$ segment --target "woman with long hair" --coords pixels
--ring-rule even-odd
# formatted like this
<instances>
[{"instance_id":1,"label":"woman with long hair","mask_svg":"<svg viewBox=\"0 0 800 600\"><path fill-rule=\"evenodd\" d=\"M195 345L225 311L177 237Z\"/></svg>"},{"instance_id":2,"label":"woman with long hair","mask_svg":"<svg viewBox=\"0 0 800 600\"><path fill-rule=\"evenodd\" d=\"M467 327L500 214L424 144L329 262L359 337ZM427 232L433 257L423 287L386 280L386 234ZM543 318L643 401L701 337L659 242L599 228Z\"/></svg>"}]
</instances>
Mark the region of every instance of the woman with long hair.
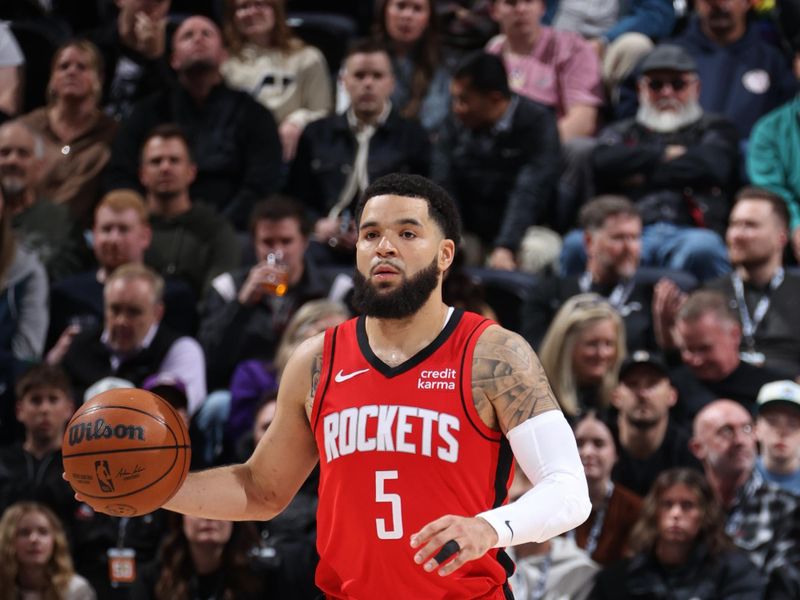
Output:
<instances>
[{"instance_id":1,"label":"woman with long hair","mask_svg":"<svg viewBox=\"0 0 800 600\"><path fill-rule=\"evenodd\" d=\"M0 520L0 600L92 600L96 598L94 591L86 580L75 573L65 533L61 522L49 508L34 502L19 502L8 507Z\"/></svg>"},{"instance_id":2,"label":"woman with long hair","mask_svg":"<svg viewBox=\"0 0 800 600\"><path fill-rule=\"evenodd\" d=\"M599 419L594 411L589 411L575 423L574 431L588 486L592 509L589 518L571 533L579 547L585 550L594 561L601 565L608 565L622 558L626 550L627 539L638 518L642 503L641 498L628 489L611 481L611 473L618 456L615 442L611 431L607 425Z\"/></svg>"},{"instance_id":3,"label":"woman with long hair","mask_svg":"<svg viewBox=\"0 0 800 600\"><path fill-rule=\"evenodd\" d=\"M625 356L625 329L619 313L601 296L592 293L573 296L561 308L556 315L542 342L540 356L542 364L564 413L569 417L576 417L588 408L594 408L602 414L610 406L613 392L617 385L619 368Z\"/></svg>"},{"instance_id":4,"label":"woman with long hair","mask_svg":"<svg viewBox=\"0 0 800 600\"><path fill-rule=\"evenodd\" d=\"M620 600L640 598L660 598L680 600L757 600L763 597L764 583L758 570L743 551L736 549L725 533L725 517L703 473L685 467L665 471L659 475L644 502L641 515L629 538L631 557L602 571L597 578L591 598Z\"/></svg>"},{"instance_id":5,"label":"woman with long hair","mask_svg":"<svg viewBox=\"0 0 800 600\"><path fill-rule=\"evenodd\" d=\"M256 600L264 597L261 578L251 565L251 553L258 545L258 537L253 523L212 520L171 513L168 532L161 546L158 561L144 568L131 589L131 600Z\"/></svg>"},{"instance_id":6,"label":"woman with long hair","mask_svg":"<svg viewBox=\"0 0 800 600\"><path fill-rule=\"evenodd\" d=\"M292 33L286 22L285 0L225 0L223 31L231 57L222 65L222 74L229 86L249 93L258 101L272 112L278 125L285 161L290 161L294 156L300 135L307 124L326 115L331 111L333 101L330 75L325 58L317 48L307 45Z\"/></svg>"},{"instance_id":7,"label":"woman with long hair","mask_svg":"<svg viewBox=\"0 0 800 600\"><path fill-rule=\"evenodd\" d=\"M437 20L432 0L382 0L377 12L373 28L375 36L387 46L391 57L395 80L395 87L391 99L394 106L403 117L417 119L428 132L435 132L449 113L449 87L450 77L443 63Z\"/></svg>"},{"instance_id":8,"label":"woman with long hair","mask_svg":"<svg viewBox=\"0 0 800 600\"><path fill-rule=\"evenodd\" d=\"M39 189L41 195L55 203L68 205L75 219L83 225L90 225L94 208L100 196L100 174L110 158L110 147L117 128L117 122L102 112L100 105L103 87L103 58L95 45L86 40L72 40L61 46L54 54L47 90L48 105L28 113L20 119L45 140L44 163Z\"/></svg>"}]
</instances>

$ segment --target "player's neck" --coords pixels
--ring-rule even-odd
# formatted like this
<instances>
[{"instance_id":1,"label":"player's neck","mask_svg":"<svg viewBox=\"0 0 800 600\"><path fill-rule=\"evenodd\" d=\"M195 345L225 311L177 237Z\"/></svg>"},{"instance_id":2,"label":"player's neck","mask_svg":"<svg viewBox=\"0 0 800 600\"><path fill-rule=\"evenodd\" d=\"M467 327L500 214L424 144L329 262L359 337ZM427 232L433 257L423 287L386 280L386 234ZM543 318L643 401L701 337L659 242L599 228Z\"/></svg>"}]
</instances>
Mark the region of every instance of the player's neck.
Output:
<instances>
[{"instance_id":1,"label":"player's neck","mask_svg":"<svg viewBox=\"0 0 800 600\"><path fill-rule=\"evenodd\" d=\"M375 355L388 365L395 366L403 363L428 345L437 337L444 326L448 310L448 306L442 302L440 294L434 292L422 308L413 315L404 319L381 319L370 317L366 318L366 331L370 346Z\"/></svg>"}]
</instances>

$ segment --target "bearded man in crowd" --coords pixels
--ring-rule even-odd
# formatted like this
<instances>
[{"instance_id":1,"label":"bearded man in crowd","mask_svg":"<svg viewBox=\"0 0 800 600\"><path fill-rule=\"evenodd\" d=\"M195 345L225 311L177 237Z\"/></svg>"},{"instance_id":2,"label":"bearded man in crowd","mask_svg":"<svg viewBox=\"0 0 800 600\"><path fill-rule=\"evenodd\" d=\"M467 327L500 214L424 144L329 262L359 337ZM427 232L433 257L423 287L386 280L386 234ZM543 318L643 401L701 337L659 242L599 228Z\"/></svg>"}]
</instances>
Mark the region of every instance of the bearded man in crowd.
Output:
<instances>
[{"instance_id":1,"label":"bearded man in crowd","mask_svg":"<svg viewBox=\"0 0 800 600\"><path fill-rule=\"evenodd\" d=\"M599 193L625 195L636 203L643 220L642 264L688 270L702 281L729 271L726 248L719 234L725 230L731 194L737 184L738 138L735 126L724 117L704 112L698 101L701 84L694 59L679 46L663 44L656 47L642 62L638 82L640 106L635 117L614 123L601 132L592 157L592 166Z\"/></svg>"}]
</instances>

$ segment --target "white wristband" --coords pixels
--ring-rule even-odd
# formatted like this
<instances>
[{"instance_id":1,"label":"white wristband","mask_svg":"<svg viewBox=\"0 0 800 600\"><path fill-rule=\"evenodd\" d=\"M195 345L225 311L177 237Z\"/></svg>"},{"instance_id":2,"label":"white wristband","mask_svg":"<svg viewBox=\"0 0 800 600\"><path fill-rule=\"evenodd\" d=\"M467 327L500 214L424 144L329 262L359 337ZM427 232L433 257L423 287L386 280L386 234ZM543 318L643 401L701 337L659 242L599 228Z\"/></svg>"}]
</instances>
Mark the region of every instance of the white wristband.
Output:
<instances>
[{"instance_id":1,"label":"white wristband","mask_svg":"<svg viewBox=\"0 0 800 600\"><path fill-rule=\"evenodd\" d=\"M499 536L495 547L502 547L530 542L541 542L575 528L587 519L592 509L585 476L574 435L562 412L557 409L540 414L511 429L507 434L515 459L534 487L513 502L477 515L490 523Z\"/></svg>"}]
</instances>

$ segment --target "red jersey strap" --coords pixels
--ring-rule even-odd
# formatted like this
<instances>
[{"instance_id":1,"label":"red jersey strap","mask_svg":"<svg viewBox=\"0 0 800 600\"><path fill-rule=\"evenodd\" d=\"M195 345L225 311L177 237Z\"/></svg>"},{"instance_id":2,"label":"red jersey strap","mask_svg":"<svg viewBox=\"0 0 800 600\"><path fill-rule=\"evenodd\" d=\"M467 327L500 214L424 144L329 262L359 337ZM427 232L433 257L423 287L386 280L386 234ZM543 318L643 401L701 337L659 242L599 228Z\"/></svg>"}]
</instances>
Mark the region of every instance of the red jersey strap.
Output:
<instances>
[{"instance_id":1,"label":"red jersey strap","mask_svg":"<svg viewBox=\"0 0 800 600\"><path fill-rule=\"evenodd\" d=\"M486 318L477 323L467 335L463 354L461 360L461 399L463 409L471 425L481 436L490 441L499 442L503 437L502 432L494 430L487 426L480 416L476 408L472 390L472 373L474 358L474 351L479 338L488 327L497 323Z\"/></svg>"},{"instance_id":2,"label":"red jersey strap","mask_svg":"<svg viewBox=\"0 0 800 600\"><path fill-rule=\"evenodd\" d=\"M319 380L314 394L312 412L310 418L312 433L315 433L323 399L326 391L329 385L333 369L333 357L340 325L325 330L322 360L322 368L319 376Z\"/></svg>"}]
</instances>

